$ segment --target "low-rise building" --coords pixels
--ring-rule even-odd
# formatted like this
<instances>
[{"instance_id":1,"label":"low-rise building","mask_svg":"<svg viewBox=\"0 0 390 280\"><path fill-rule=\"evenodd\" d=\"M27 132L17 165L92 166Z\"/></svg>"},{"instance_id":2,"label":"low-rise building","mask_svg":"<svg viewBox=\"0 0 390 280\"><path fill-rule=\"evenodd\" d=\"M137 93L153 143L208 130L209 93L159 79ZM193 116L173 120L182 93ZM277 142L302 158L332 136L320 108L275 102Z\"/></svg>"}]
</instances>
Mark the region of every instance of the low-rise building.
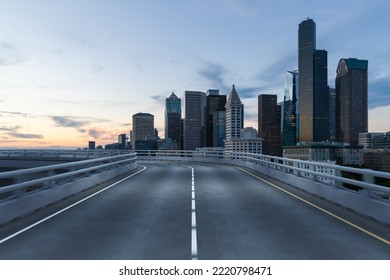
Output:
<instances>
[{"instance_id":1,"label":"low-rise building","mask_svg":"<svg viewBox=\"0 0 390 280\"><path fill-rule=\"evenodd\" d=\"M340 165L355 166L362 166L363 162L363 147L352 147L345 145L341 143L336 143L321 142L317 143L301 143L296 146L291 146L283 147L283 157L308 161L325 162L334 162Z\"/></svg>"},{"instance_id":2,"label":"low-rise building","mask_svg":"<svg viewBox=\"0 0 390 280\"><path fill-rule=\"evenodd\" d=\"M379 171L390 172L390 149L365 149L363 153L364 160L364 166L367 168Z\"/></svg>"}]
</instances>

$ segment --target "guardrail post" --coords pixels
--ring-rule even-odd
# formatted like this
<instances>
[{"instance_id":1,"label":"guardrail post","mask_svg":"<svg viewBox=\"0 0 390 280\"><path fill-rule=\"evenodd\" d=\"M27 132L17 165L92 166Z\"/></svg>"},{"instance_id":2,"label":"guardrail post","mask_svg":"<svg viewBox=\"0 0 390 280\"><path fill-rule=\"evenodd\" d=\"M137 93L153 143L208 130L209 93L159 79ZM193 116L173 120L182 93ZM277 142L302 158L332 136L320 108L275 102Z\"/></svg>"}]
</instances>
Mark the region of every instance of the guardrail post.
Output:
<instances>
[{"instance_id":1,"label":"guardrail post","mask_svg":"<svg viewBox=\"0 0 390 280\"><path fill-rule=\"evenodd\" d=\"M336 169L335 172L335 176L339 178L342 178L342 173L340 169ZM334 183L334 185L338 187L342 187L343 185L343 183L341 181L337 180Z\"/></svg>"},{"instance_id":2,"label":"guardrail post","mask_svg":"<svg viewBox=\"0 0 390 280\"><path fill-rule=\"evenodd\" d=\"M374 176L370 174L363 174L363 178L362 178L364 182L369 183L375 184L376 183L375 180L375 176ZM373 196L373 191L369 189L363 189L365 190L361 190L360 192L364 192L365 194L369 196Z\"/></svg>"}]
</instances>

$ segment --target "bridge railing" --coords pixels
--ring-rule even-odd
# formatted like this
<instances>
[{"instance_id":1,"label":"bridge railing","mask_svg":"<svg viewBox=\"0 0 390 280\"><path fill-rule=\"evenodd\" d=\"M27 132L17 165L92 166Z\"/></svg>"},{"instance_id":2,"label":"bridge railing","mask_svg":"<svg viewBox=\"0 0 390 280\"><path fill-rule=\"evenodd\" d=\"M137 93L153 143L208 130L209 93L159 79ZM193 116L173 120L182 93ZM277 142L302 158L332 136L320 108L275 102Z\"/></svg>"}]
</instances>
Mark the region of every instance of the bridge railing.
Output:
<instances>
[{"instance_id":1,"label":"bridge railing","mask_svg":"<svg viewBox=\"0 0 390 280\"><path fill-rule=\"evenodd\" d=\"M350 167L342 166L329 162L321 162L305 161L259 154L236 152L215 151L201 150L190 151L174 150L161 150L157 151L136 151L139 159L156 160L188 161L195 162L206 162L222 164L228 164L241 166L252 167L276 170L293 176L305 178L312 181L338 187L343 187L361 194L389 200L390 194L390 173Z\"/></svg>"},{"instance_id":2,"label":"bridge railing","mask_svg":"<svg viewBox=\"0 0 390 280\"><path fill-rule=\"evenodd\" d=\"M98 173L113 169L136 162L136 154L127 152L125 155L105 156L107 154L101 153L93 153L93 159L82 160L66 163L57 164L39 167L4 172L0 172L0 200L10 198L34 191L52 187L72 181ZM24 155L34 155L36 151L30 151L26 150L23 151ZM47 151L42 151L41 155L47 156ZM84 153L84 156L91 157L90 153ZM15 155L13 151L7 153L11 156ZM58 152L57 156L62 155L62 152ZM21 151L17 151L18 157Z\"/></svg>"},{"instance_id":3,"label":"bridge railing","mask_svg":"<svg viewBox=\"0 0 390 280\"><path fill-rule=\"evenodd\" d=\"M36 160L41 159L70 159L77 160L88 159L113 156L118 155L129 154L132 152L129 150L117 150L83 149L74 150L54 149L0 149L0 159L32 159Z\"/></svg>"}]
</instances>

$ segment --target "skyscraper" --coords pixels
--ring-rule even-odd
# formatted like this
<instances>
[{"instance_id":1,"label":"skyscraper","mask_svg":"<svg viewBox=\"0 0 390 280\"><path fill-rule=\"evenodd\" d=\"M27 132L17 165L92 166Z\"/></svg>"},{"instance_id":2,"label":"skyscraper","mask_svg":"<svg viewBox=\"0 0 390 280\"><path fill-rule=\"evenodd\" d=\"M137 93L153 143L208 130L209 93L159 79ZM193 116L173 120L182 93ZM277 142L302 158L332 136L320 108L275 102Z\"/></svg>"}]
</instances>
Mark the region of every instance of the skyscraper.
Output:
<instances>
[{"instance_id":1,"label":"skyscraper","mask_svg":"<svg viewBox=\"0 0 390 280\"><path fill-rule=\"evenodd\" d=\"M225 146L226 132L226 110L222 110L224 111L215 111L213 115L213 147L223 147Z\"/></svg>"},{"instance_id":2,"label":"skyscraper","mask_svg":"<svg viewBox=\"0 0 390 280\"><path fill-rule=\"evenodd\" d=\"M282 142L282 146L293 146L297 144L298 140L298 121L297 117L298 113L298 71L287 71L285 80L284 99L282 103L281 114L281 124Z\"/></svg>"},{"instance_id":3,"label":"skyscraper","mask_svg":"<svg viewBox=\"0 0 390 280\"><path fill-rule=\"evenodd\" d=\"M233 150L233 145L232 141L240 137L241 129L243 129L244 119L244 107L239 97L234 85L233 86L225 106L226 110L226 131L225 150Z\"/></svg>"},{"instance_id":4,"label":"skyscraper","mask_svg":"<svg viewBox=\"0 0 390 280\"><path fill-rule=\"evenodd\" d=\"M127 142L126 134L121 134L119 135L118 136L118 148L121 149L125 149L127 144L126 142Z\"/></svg>"},{"instance_id":5,"label":"skyscraper","mask_svg":"<svg viewBox=\"0 0 390 280\"><path fill-rule=\"evenodd\" d=\"M152 114L146 113L138 113L132 116L132 135L131 133L132 138L131 140L133 149L137 148L136 147L136 141L141 141L148 140L154 138L155 138L154 121L154 117Z\"/></svg>"},{"instance_id":6,"label":"skyscraper","mask_svg":"<svg viewBox=\"0 0 390 280\"><path fill-rule=\"evenodd\" d=\"M180 138L181 134L181 99L177 97L173 92L168 99L166 97L165 106L165 138L170 138L172 141L172 149L181 149L181 142Z\"/></svg>"},{"instance_id":7,"label":"skyscraper","mask_svg":"<svg viewBox=\"0 0 390 280\"><path fill-rule=\"evenodd\" d=\"M368 70L368 61L355 58L344 59L344 58L339 61L336 78L336 141L346 143L352 146L358 145L359 141L359 133L368 132L368 78L367 74Z\"/></svg>"},{"instance_id":8,"label":"skyscraper","mask_svg":"<svg viewBox=\"0 0 390 280\"><path fill-rule=\"evenodd\" d=\"M335 142L336 140L336 92L335 88L331 88L330 86L329 91L329 138L330 142Z\"/></svg>"},{"instance_id":9,"label":"skyscraper","mask_svg":"<svg viewBox=\"0 0 390 280\"><path fill-rule=\"evenodd\" d=\"M225 111L226 99L226 95L219 95L219 90L208 90L207 100L205 114L206 128L205 126L206 146L209 147L213 147L214 145L214 137L217 135L214 135L214 113L217 112L221 111ZM219 118L218 123L219 124L221 123L222 119L223 118Z\"/></svg>"},{"instance_id":10,"label":"skyscraper","mask_svg":"<svg viewBox=\"0 0 390 280\"><path fill-rule=\"evenodd\" d=\"M313 138L313 142L320 142L329 140L329 91L328 82L327 59L327 51L323 50L314 50L314 57L313 61L314 65L314 81L313 85L314 91L313 123L313 129L314 133Z\"/></svg>"},{"instance_id":11,"label":"skyscraper","mask_svg":"<svg viewBox=\"0 0 390 280\"><path fill-rule=\"evenodd\" d=\"M262 144L262 154L268 155L281 156L282 153L281 146L280 111L280 106L278 109L277 99L277 95L269 95L263 94L258 96L258 128L260 137L263 139Z\"/></svg>"},{"instance_id":12,"label":"skyscraper","mask_svg":"<svg viewBox=\"0 0 390 280\"><path fill-rule=\"evenodd\" d=\"M184 150L194 150L200 147L204 147L205 143L205 117L206 97L206 93L198 91L185 91L185 117L183 127L183 142Z\"/></svg>"},{"instance_id":13,"label":"skyscraper","mask_svg":"<svg viewBox=\"0 0 390 280\"><path fill-rule=\"evenodd\" d=\"M298 49L299 93L299 114L298 118L299 124L299 142L317 142L329 140L329 92L327 84L327 52L324 50L316 50L316 27L315 22L311 19L307 19L299 24L298 37Z\"/></svg>"},{"instance_id":14,"label":"skyscraper","mask_svg":"<svg viewBox=\"0 0 390 280\"><path fill-rule=\"evenodd\" d=\"M313 142L314 137L313 126L314 91L313 85L314 83L314 51L316 48L316 24L312 19L308 19L299 23L298 38L298 50L299 92L299 141L304 142Z\"/></svg>"}]
</instances>

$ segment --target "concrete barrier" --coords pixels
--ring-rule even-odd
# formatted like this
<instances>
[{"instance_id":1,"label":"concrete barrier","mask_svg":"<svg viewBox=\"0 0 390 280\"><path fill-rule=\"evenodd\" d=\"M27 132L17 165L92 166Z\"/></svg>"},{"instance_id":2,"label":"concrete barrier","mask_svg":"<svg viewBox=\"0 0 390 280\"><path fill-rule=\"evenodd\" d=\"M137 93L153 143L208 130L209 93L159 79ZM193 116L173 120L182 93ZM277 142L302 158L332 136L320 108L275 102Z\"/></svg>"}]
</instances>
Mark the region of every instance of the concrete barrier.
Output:
<instances>
[{"instance_id":1,"label":"concrete barrier","mask_svg":"<svg viewBox=\"0 0 390 280\"><path fill-rule=\"evenodd\" d=\"M0 225L29 214L39 209L59 201L63 199L110 180L114 178L136 169L139 165L135 162L119 165L115 168L103 171L97 173L89 174L84 177L73 180L69 180L61 184L46 188L36 191L19 195L18 196L0 201Z\"/></svg>"}]
</instances>

